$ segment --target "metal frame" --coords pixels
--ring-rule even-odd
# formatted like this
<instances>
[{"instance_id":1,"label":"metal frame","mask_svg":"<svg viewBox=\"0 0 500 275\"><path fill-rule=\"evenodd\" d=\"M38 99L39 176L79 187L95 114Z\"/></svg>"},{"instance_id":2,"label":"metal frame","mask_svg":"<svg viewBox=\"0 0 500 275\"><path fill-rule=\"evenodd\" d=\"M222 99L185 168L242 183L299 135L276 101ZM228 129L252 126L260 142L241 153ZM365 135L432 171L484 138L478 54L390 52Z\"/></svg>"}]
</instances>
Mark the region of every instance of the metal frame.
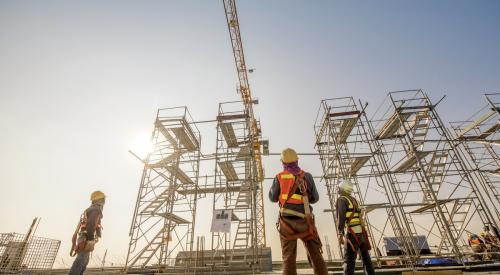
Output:
<instances>
[{"instance_id":1,"label":"metal frame","mask_svg":"<svg viewBox=\"0 0 500 275\"><path fill-rule=\"evenodd\" d=\"M244 107L244 112L247 116L246 123L249 130L248 136L252 153L252 159L254 168L253 177L255 178L256 190L255 199L256 209L256 221L254 229L256 233L256 241L255 245L261 247L266 247L266 236L264 214L263 194L262 191L264 176L264 171L262 163L261 148L262 140L260 123L255 117L253 109L253 105L259 102L253 99L248 79L247 70L243 48L243 43L241 37L240 28L235 0L223 0L224 7L228 29L229 33L238 77L239 85L238 89L241 96Z\"/></svg>"},{"instance_id":2,"label":"metal frame","mask_svg":"<svg viewBox=\"0 0 500 275\"><path fill-rule=\"evenodd\" d=\"M482 174L498 168L498 154L494 151L488 151L497 138L499 128L492 124L491 119L498 119L498 106L488 97L489 109L494 113L481 116L474 122L455 127L456 132L463 134L455 139L444 125L436 110L436 106L422 90L409 90L390 93L371 119L365 113L366 104L356 103L352 97L328 99L322 101L315 125L316 145L321 161L330 204L329 211L336 212L337 187L341 179L349 178L355 185L354 195L366 211L369 237L376 248L380 247L382 238L390 233L394 235L403 254L399 258L401 263L410 267L426 256L420 254L421 248L416 241L419 236L424 235L436 256L453 257L463 264L466 256L470 254L466 241L466 234L478 223L498 227L498 209L491 206L499 203L497 193L490 192L488 188L498 188L497 184ZM468 156L474 160L484 156L485 152L468 152L470 142L476 142L480 138L487 154L494 153L482 163L472 167ZM377 211L385 211L386 219L371 219ZM380 257L382 253L375 253L375 257ZM383 194L374 197L368 194ZM333 213L334 223L338 223ZM342 255L341 246L338 254Z\"/></svg>"},{"instance_id":3,"label":"metal frame","mask_svg":"<svg viewBox=\"0 0 500 275\"><path fill-rule=\"evenodd\" d=\"M12 233L0 233L0 273L3 274L11 273L16 274L21 273L25 273L29 274L46 272L52 269L56 257L59 250L61 241L52 239L34 236L41 218L35 218L26 234Z\"/></svg>"},{"instance_id":4,"label":"metal frame","mask_svg":"<svg viewBox=\"0 0 500 275\"><path fill-rule=\"evenodd\" d=\"M462 261L464 256L464 250L466 246L465 233L471 222L480 222L486 224L490 224L493 217L484 199L484 195L478 187L476 177L472 174L464 157L465 153L460 149L444 125L436 110L435 105L422 90L409 90L389 93L384 103L371 121L374 126L375 138L385 149L390 169L387 173L392 174L398 181L402 191L399 195L405 204L424 203L418 208L410 207L404 208L414 217L414 223L422 229L418 222L433 220L432 228L423 231L427 231L427 238L438 255L446 254L453 255L457 260ZM398 122L393 122L396 117ZM427 217L416 217L420 215Z\"/></svg>"},{"instance_id":5,"label":"metal frame","mask_svg":"<svg viewBox=\"0 0 500 275\"><path fill-rule=\"evenodd\" d=\"M175 256L180 252L192 253L197 201L199 194L197 193L199 173L201 136L186 107L158 109L151 138L153 149L144 162L144 166L137 199L130 231L130 240L126 263L126 268L136 268L154 267L160 269L165 269L177 265ZM190 261L183 261L185 268L189 269Z\"/></svg>"},{"instance_id":6,"label":"metal frame","mask_svg":"<svg viewBox=\"0 0 500 275\"><path fill-rule=\"evenodd\" d=\"M467 153L470 160L471 168L471 172L476 172L480 187L485 197L486 203L491 212L496 216L496 224L492 224L498 228L498 220L500 216L500 143L500 93L494 94L484 94L487 104L477 112L465 121L461 121L451 122L451 127L455 135L455 139Z\"/></svg>"},{"instance_id":7,"label":"metal frame","mask_svg":"<svg viewBox=\"0 0 500 275\"><path fill-rule=\"evenodd\" d=\"M382 245L384 236L388 236L386 231L392 232L398 239L399 244L407 255L414 255L416 250L412 242L408 240L408 224L403 223L411 218L406 219L401 207L395 207L385 208L372 206L388 204L401 205L401 201L391 195L396 191L391 191L395 185L392 178L383 173L383 169L385 161L378 145L370 142L369 129L365 123L366 117L363 109L356 103L352 97L346 97L322 100L315 126L316 138L316 147L320 156L331 209L335 225L338 223L336 213L337 188L342 179L350 179L355 187L353 194L358 200L362 208L366 208L366 221L369 237L375 248L374 255L377 259L382 256L379 249ZM370 218L374 215L378 215L376 209L383 209L386 219L381 219L379 215L375 220ZM343 256L343 250L339 245L339 258ZM405 264L412 264L411 260L403 258ZM368 194L376 194L379 196L372 196Z\"/></svg>"},{"instance_id":8,"label":"metal frame","mask_svg":"<svg viewBox=\"0 0 500 275\"><path fill-rule=\"evenodd\" d=\"M213 210L222 209L232 211L232 228L230 233L212 232L212 241L211 245L213 260L228 265L249 264L256 263L259 258L259 232L263 232L258 223L257 204L259 187L256 175L256 168L251 148L252 144L248 122L248 115L241 107L241 102L226 102L219 104L217 120L217 132L215 160L214 190L219 190L213 194Z\"/></svg>"}]
</instances>

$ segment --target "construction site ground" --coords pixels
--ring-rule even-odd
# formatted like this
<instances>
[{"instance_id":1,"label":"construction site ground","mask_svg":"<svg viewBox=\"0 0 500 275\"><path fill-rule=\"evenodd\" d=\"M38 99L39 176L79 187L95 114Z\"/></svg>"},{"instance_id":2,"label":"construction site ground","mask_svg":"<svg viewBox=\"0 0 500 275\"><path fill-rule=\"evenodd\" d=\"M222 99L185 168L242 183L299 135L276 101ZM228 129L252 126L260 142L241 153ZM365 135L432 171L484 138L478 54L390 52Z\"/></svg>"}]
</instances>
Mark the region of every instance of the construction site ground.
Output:
<instances>
[{"instance_id":1,"label":"construction site ground","mask_svg":"<svg viewBox=\"0 0 500 275\"><path fill-rule=\"evenodd\" d=\"M393 275L409 275L434 274L438 275L451 274L483 275L492 274L499 274L499 271L463 271L460 269L442 269L420 270L414 271L410 271L407 269L398 269L386 270L380 269L376 270L376 274ZM99 269L98 270L90 269L84 274L95 275L118 274L122 274L119 270L113 269L109 270L107 269L103 270ZM306 269L298 269L297 272L298 275L313 275L314 273L312 268L308 268ZM66 269L62 270L54 270L48 273L43 274L52 274L56 275L61 274L67 274L69 270ZM252 274L250 273L240 273L229 272L225 273L196 273L199 274ZM261 274L282 274L282 270L275 270L271 272L258 273ZM330 271L329 274L344 274L341 270ZM355 274L363 274L362 270L358 270ZM155 274L167 274L171 275L176 273L154 273ZM154 274L152 273L140 273L143 274ZM178 273L176 274L186 274L184 273Z\"/></svg>"},{"instance_id":2,"label":"construction site ground","mask_svg":"<svg viewBox=\"0 0 500 275\"><path fill-rule=\"evenodd\" d=\"M441 275L464 274L472 275L500 274L500 262L479 262L473 265L465 266L458 265L454 266L423 266L413 269L406 267L382 267L375 270L376 274L393 275L419 275L426 274ZM282 274L281 262L273 262L273 271L269 272L253 272L249 270L240 269L224 270L209 270L205 268L196 269L196 271L192 270L186 272L183 268L177 271L171 270L167 271L159 271L154 269L128 270L127 274L167 274L171 275L182 274L234 274ZM122 267L107 267L103 268L88 268L84 274L104 275L105 274L125 274ZM297 275L313 275L314 271L309 266L306 261L297 261ZM340 261L336 261L328 265L329 274L343 274L342 266ZM68 273L69 269L54 269L41 274L52 274L56 275ZM361 263L357 262L357 267L356 274L363 274L361 267ZM28 272L25 274L32 274Z\"/></svg>"}]
</instances>

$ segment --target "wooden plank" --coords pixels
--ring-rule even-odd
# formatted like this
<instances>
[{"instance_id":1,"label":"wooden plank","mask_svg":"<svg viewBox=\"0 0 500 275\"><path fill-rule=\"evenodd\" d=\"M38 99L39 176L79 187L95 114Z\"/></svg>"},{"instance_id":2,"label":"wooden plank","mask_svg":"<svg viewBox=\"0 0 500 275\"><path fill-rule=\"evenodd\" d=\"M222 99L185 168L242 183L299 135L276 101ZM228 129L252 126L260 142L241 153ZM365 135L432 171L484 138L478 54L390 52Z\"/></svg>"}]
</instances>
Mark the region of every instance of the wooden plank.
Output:
<instances>
[{"instance_id":1,"label":"wooden plank","mask_svg":"<svg viewBox=\"0 0 500 275\"><path fill-rule=\"evenodd\" d=\"M346 116L355 115L359 116L361 112L359 111L349 111L347 112L343 112L331 113L330 112L329 117L333 117Z\"/></svg>"},{"instance_id":2,"label":"wooden plank","mask_svg":"<svg viewBox=\"0 0 500 275\"><path fill-rule=\"evenodd\" d=\"M230 120L244 119L248 118L248 115L246 114L237 114L235 115L220 115L215 118L219 121Z\"/></svg>"}]
</instances>

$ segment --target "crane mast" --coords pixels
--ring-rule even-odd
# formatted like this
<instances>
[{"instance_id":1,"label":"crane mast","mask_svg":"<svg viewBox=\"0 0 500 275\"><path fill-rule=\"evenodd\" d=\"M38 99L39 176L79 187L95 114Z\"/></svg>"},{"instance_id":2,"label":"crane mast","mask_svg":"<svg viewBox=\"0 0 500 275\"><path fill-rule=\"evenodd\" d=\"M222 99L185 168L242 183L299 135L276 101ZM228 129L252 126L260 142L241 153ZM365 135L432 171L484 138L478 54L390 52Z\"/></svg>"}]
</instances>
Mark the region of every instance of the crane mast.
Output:
<instances>
[{"instance_id":1,"label":"crane mast","mask_svg":"<svg viewBox=\"0 0 500 275\"><path fill-rule=\"evenodd\" d=\"M261 142L261 131L253 112L253 108L254 100L252 99L243 49L235 0L223 0L229 33L239 81L239 89L245 109L247 117L247 123L250 130L250 140L256 173L255 182L258 184L255 197L256 207L256 228L255 229L257 234L256 239L256 245L261 246L265 246L265 230L264 215L263 200L262 183L264 178L264 174L262 162L262 156L260 148Z\"/></svg>"}]
</instances>

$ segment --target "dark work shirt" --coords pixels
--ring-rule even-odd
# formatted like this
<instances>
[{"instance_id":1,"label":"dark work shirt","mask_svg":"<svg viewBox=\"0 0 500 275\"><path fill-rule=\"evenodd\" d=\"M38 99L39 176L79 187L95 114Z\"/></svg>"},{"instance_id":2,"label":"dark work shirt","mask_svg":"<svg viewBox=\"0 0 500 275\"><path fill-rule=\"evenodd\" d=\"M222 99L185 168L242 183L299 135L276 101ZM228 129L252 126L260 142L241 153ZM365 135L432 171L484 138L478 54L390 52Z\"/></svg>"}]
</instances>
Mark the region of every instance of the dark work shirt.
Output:
<instances>
[{"instance_id":1,"label":"dark work shirt","mask_svg":"<svg viewBox=\"0 0 500 275\"><path fill-rule=\"evenodd\" d=\"M315 185L315 183L311 174L306 172L305 175L305 179L307 183L307 191L310 204L316 203L319 199L319 195ZM279 181L276 175L269 191L269 198L271 202L279 202L279 197L281 193ZM303 204L295 204L287 203L282 207L292 210L303 213L305 213ZM298 194L301 192L297 189L296 193ZM313 208L310 205L311 213Z\"/></svg>"},{"instance_id":2,"label":"dark work shirt","mask_svg":"<svg viewBox=\"0 0 500 275\"><path fill-rule=\"evenodd\" d=\"M101 235L101 230L100 223L102 216L102 211L100 206L96 205L91 205L90 207L86 209L87 223L86 229L87 233L87 240L94 240L95 236L99 237L100 239Z\"/></svg>"}]
</instances>

